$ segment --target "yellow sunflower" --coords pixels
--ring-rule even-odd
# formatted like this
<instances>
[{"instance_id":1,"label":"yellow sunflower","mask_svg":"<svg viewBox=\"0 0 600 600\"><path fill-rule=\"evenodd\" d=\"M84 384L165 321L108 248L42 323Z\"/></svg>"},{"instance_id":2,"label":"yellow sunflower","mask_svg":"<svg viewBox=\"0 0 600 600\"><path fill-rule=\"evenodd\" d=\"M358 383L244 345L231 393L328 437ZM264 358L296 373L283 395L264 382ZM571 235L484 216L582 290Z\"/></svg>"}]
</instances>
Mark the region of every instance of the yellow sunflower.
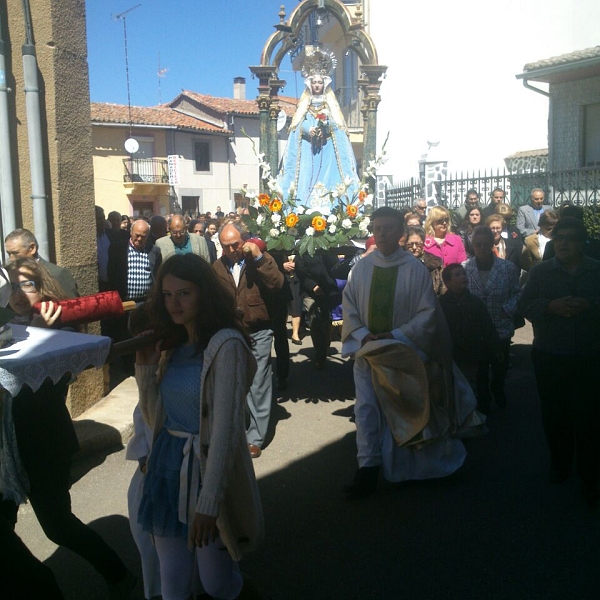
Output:
<instances>
[{"instance_id":1,"label":"yellow sunflower","mask_svg":"<svg viewBox=\"0 0 600 600\"><path fill-rule=\"evenodd\" d=\"M348 216L352 217L356 217L358 210L357 206L353 205L348 205L346 208L346 212Z\"/></svg>"},{"instance_id":2,"label":"yellow sunflower","mask_svg":"<svg viewBox=\"0 0 600 600\"><path fill-rule=\"evenodd\" d=\"M326 219L325 219L321 216L315 216L313 219L311 224L315 231L319 232L325 230L327 223Z\"/></svg>"},{"instance_id":3,"label":"yellow sunflower","mask_svg":"<svg viewBox=\"0 0 600 600\"><path fill-rule=\"evenodd\" d=\"M271 202L269 207L272 212L278 212L282 210L283 205L280 199L276 198L271 201Z\"/></svg>"},{"instance_id":4,"label":"yellow sunflower","mask_svg":"<svg viewBox=\"0 0 600 600\"><path fill-rule=\"evenodd\" d=\"M363 190L364 191L360 191L358 195L359 201L363 202L366 198L367 197L367 193Z\"/></svg>"},{"instance_id":5,"label":"yellow sunflower","mask_svg":"<svg viewBox=\"0 0 600 600\"><path fill-rule=\"evenodd\" d=\"M288 228L292 228L297 225L299 221L299 217L294 213L290 213L286 218L285 223L286 221L286 225Z\"/></svg>"},{"instance_id":6,"label":"yellow sunflower","mask_svg":"<svg viewBox=\"0 0 600 600\"><path fill-rule=\"evenodd\" d=\"M260 206L264 206L270 203L270 197L268 194L262 193L258 196Z\"/></svg>"}]
</instances>

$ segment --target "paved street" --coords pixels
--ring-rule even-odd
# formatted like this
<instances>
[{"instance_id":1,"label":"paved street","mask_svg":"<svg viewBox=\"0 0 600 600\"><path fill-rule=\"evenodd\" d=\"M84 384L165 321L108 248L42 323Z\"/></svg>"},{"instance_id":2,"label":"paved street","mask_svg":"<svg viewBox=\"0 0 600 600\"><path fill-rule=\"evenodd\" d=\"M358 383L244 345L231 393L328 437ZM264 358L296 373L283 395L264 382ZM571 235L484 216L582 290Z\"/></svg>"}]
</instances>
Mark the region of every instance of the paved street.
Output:
<instances>
[{"instance_id":1,"label":"paved street","mask_svg":"<svg viewBox=\"0 0 600 600\"><path fill-rule=\"evenodd\" d=\"M453 599L597 599L600 595L600 514L591 513L580 498L578 483L574 478L557 487L547 482L548 461L529 358L530 328L518 331L512 350L513 365L507 384L509 407L501 412L494 406L488 421L490 432L484 437L466 441L468 459L459 473L444 481L405 484L395 489L381 484L378 494L360 501L347 501L339 491L355 471L354 426L352 422L353 390L351 366L339 358L339 342L325 370L316 372L307 359L312 350L306 337L302 347L291 346L294 360L289 389L281 394L273 411L274 440L255 463L265 512L267 531L265 546L242 562L242 569L252 575L274 600L384 600L400 598ZM124 460L123 450L109 455L97 454L77 464L75 476L79 478L72 489L75 514L98 530L138 574L139 564L126 517L126 491L134 466ZM67 550L59 549L45 539L29 507L21 508L18 531L32 551L52 568L68 599L100 600L107 596L101 579L87 563ZM143 597L140 584L136 597Z\"/></svg>"}]
</instances>

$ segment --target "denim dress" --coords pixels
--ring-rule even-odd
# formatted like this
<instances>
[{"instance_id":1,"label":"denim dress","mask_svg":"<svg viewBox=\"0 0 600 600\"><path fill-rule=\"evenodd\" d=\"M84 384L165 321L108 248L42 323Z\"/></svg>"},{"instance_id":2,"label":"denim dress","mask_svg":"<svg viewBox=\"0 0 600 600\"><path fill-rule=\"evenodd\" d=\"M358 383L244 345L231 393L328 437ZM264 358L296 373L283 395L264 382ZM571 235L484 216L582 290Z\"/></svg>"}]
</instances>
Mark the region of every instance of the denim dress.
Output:
<instances>
[{"instance_id":1,"label":"denim dress","mask_svg":"<svg viewBox=\"0 0 600 600\"><path fill-rule=\"evenodd\" d=\"M197 352L196 345L178 346L171 356L159 388L166 417L165 422L153 445L144 482L144 489L139 511L138 520L144 530L160 537L188 537L188 524L180 520L178 512L181 486L180 479L187 437L174 436L169 431L185 434L198 435L200 419L200 400L201 396L200 381L203 364L203 351ZM188 481L187 492L197 498L201 483L196 490L191 490L192 472L194 461L190 460L187 476ZM190 498L185 498L186 507Z\"/></svg>"}]
</instances>

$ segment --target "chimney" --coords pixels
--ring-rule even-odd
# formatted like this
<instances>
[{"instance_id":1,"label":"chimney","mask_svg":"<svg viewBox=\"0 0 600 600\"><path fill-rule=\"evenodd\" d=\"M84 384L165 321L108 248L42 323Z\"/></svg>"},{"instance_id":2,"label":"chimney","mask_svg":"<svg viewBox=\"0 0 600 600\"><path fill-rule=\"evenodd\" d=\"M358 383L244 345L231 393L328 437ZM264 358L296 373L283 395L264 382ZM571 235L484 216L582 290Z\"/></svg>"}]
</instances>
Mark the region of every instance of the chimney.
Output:
<instances>
[{"instance_id":1,"label":"chimney","mask_svg":"<svg viewBox=\"0 0 600 600\"><path fill-rule=\"evenodd\" d=\"M233 94L233 98L240 100L245 100L245 77L234 77Z\"/></svg>"}]
</instances>

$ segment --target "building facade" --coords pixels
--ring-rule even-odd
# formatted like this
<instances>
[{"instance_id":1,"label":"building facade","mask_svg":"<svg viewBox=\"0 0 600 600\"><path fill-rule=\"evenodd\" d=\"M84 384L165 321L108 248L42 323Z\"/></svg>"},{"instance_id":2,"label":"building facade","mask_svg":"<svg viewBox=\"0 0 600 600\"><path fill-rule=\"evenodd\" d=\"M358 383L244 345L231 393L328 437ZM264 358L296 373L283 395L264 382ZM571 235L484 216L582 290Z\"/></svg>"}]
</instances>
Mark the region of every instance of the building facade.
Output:
<instances>
[{"instance_id":1,"label":"building facade","mask_svg":"<svg viewBox=\"0 0 600 600\"><path fill-rule=\"evenodd\" d=\"M236 78L234 92L237 98L222 98L185 91L170 102L156 107L132 107L103 103L91 103L95 196L96 203L108 212L113 210L132 216L179 213L195 215L209 211L214 213L219 205L226 213L244 206L241 187L255 192L259 187L258 161L254 149L258 152L259 114L256 101L244 99L243 78ZM282 107L289 119L293 114L296 103L294 99L283 98ZM130 154L125 148L125 141L134 138L136 151ZM281 133L283 141L285 128Z\"/></svg>"}]
</instances>

